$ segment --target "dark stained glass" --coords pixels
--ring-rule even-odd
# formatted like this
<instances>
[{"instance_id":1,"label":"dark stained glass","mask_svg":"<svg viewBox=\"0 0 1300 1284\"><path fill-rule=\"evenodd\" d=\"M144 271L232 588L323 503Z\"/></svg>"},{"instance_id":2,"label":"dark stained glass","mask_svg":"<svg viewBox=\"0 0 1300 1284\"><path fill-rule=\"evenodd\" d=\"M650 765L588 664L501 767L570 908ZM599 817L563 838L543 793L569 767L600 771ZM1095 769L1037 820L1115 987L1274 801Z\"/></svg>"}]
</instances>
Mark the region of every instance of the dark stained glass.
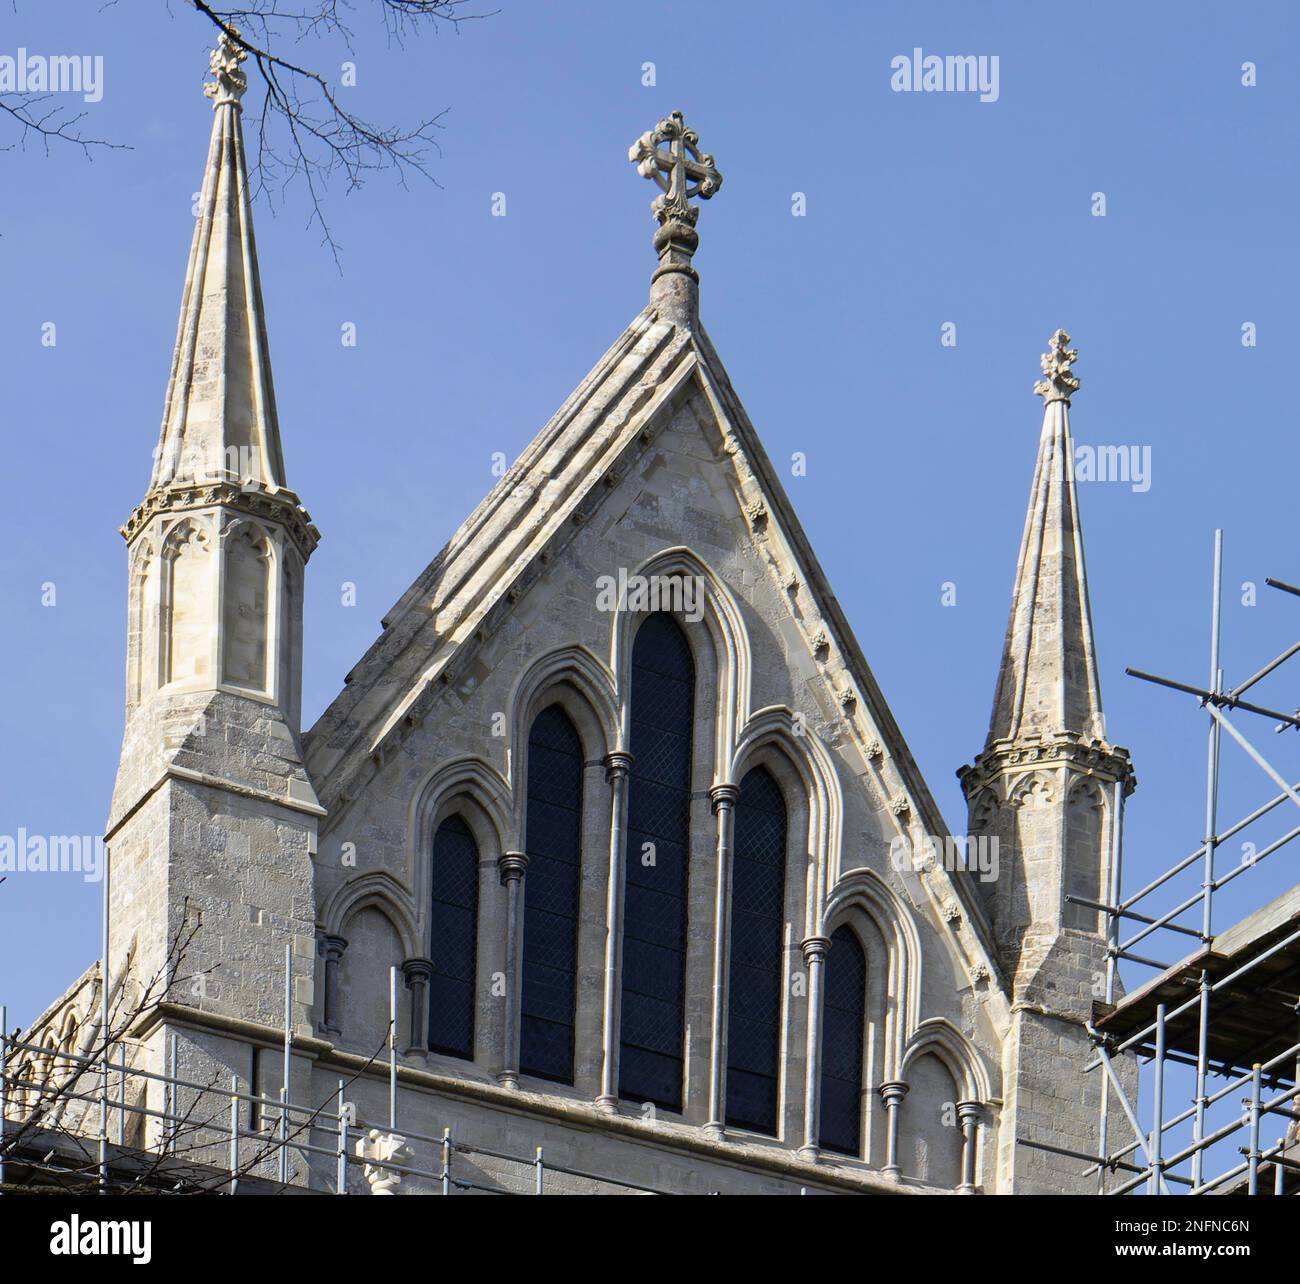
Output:
<instances>
[{"instance_id":1,"label":"dark stained glass","mask_svg":"<svg viewBox=\"0 0 1300 1284\"><path fill-rule=\"evenodd\" d=\"M865 1022L866 966L865 954L855 933L845 925L834 931L825 965L820 1103L820 1145L828 1150L851 1155L860 1155L864 1026Z\"/></svg>"},{"instance_id":2,"label":"dark stained glass","mask_svg":"<svg viewBox=\"0 0 1300 1284\"><path fill-rule=\"evenodd\" d=\"M463 818L451 815L439 827L433 839L431 925L429 954L433 967L429 983L429 1010L428 1041L431 1049L463 1058L473 1058L478 892L478 851L473 837Z\"/></svg>"},{"instance_id":3,"label":"dark stained glass","mask_svg":"<svg viewBox=\"0 0 1300 1284\"><path fill-rule=\"evenodd\" d=\"M683 1092L684 990L692 741L695 687L694 659L682 630L672 617L662 613L649 616L637 632L632 652L630 706L630 749L634 762L629 775L620 1042L620 1096L674 1110L681 1109Z\"/></svg>"},{"instance_id":4,"label":"dark stained glass","mask_svg":"<svg viewBox=\"0 0 1300 1284\"><path fill-rule=\"evenodd\" d=\"M732 872L727 1044L726 1124L768 1134L776 1133L778 1100L786 839L787 823L785 803L774 778L761 766L745 775L735 807Z\"/></svg>"},{"instance_id":5,"label":"dark stained glass","mask_svg":"<svg viewBox=\"0 0 1300 1284\"><path fill-rule=\"evenodd\" d=\"M557 704L542 711L534 721L529 738L525 850L530 858L524 882L520 1066L522 1072L567 1083L573 1082L576 957L579 904L583 758L581 742L568 717Z\"/></svg>"}]
</instances>

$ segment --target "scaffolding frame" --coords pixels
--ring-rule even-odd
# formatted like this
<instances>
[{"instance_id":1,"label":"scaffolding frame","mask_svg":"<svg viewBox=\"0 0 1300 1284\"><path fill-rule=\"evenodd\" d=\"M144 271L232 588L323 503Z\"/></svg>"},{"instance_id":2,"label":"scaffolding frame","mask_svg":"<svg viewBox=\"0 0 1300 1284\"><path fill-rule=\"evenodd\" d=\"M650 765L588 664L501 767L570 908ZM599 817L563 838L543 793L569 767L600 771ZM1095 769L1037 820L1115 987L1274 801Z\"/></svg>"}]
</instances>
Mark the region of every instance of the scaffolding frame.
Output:
<instances>
[{"instance_id":1,"label":"scaffolding frame","mask_svg":"<svg viewBox=\"0 0 1300 1284\"><path fill-rule=\"evenodd\" d=\"M94 1133L55 1125L34 1129L24 1150L44 1153L41 1169L107 1193L132 1183L131 1174L146 1169L150 1188L232 1195L254 1182L263 1193L320 1193L340 1195L360 1193L354 1170L374 1170L428 1184L422 1193L507 1195L548 1193L547 1178L566 1177L636 1194L667 1195L672 1192L546 1161L542 1146L526 1157L456 1140L449 1126L436 1136L402 1127L396 1141L422 1143L440 1158L435 1167L397 1161L351 1145L374 1131L391 1138L395 1120L366 1120L347 1096L348 1080L339 1079L328 1108L293 1104L282 1087L275 1096L244 1090L235 1074L226 1088L198 1082L175 1073L175 1034L170 1035L163 1074L129 1066L124 1050L89 1056L57 1050L9 1033L0 1007L0 1194L5 1193L6 1165L31 1167L31 1158L8 1150L46 1094L56 1095L61 1106L84 1104L86 1122L98 1116L98 1163L49 1163L55 1154L48 1142L61 1137L94 1143ZM14 1069L14 1060L25 1052L48 1059L50 1076L61 1063L72 1077L86 1076L86 1090L51 1089L49 1079L26 1078ZM490 1186L454 1169L456 1155L514 1166ZM155 1122L156 1145L129 1146L129 1119ZM131 1083L160 1084L162 1108L129 1099ZM250 1108L267 1126L250 1128L240 1118ZM38 1093L37 1102L27 1112L14 1093ZM178 1141L187 1134L195 1157L187 1160ZM332 1189L320 1187L332 1162ZM308 1170L311 1156L323 1161L314 1173ZM181 1109L181 1093L190 1094L191 1105ZM224 1170L215 1160L224 1153Z\"/></svg>"},{"instance_id":2,"label":"scaffolding frame","mask_svg":"<svg viewBox=\"0 0 1300 1284\"><path fill-rule=\"evenodd\" d=\"M1129 667L1129 676L1195 698L1208 715L1203 835L1197 847L1130 895L1122 894L1123 857L1116 806L1112 835L1110 882L1104 902L1070 894L1066 899L1106 916L1105 1003L1096 1006L1087 1030L1096 1052L1082 1072L1102 1072L1097 1155L1058 1151L1092 1163L1084 1175L1097 1174L1099 1193L1216 1193L1231 1187L1243 1193L1282 1193L1300 1186L1300 969L1300 912L1283 917L1272 932L1245 941L1238 956L1216 954L1215 894L1300 836L1300 824L1254 851L1248 860L1224 870L1216 858L1220 848L1289 801L1300 809L1300 782L1289 783L1229 715L1236 712L1270 720L1276 732L1300 728L1300 712L1287 713L1242 697L1300 652L1298 640L1235 686L1226 686L1222 658L1223 534L1214 531L1208 683L1202 687ZM1224 733L1280 792L1224 828L1219 827L1221 764ZM1144 1128L1115 1065L1125 1053L1147 1058L1151 1091L1150 1128ZM1272 1028L1245 1056L1235 1043L1242 1004L1259 1019L1277 1010L1276 992L1288 995L1291 1025ZM1165 1072L1172 1063L1189 1067L1194 1074L1191 1104L1181 1109L1170 1107ZM1150 957L1148 943L1164 932L1196 942L1196 952L1172 963ZM1199 869L1200 888L1163 909L1153 900L1181 874ZM1154 970L1150 980L1117 999L1120 962ZM1215 1151L1236 1135L1241 1159L1210 1176ZM1265 912L1284 905L1288 892L1235 924L1243 938ZM1132 1139L1111 1143L1112 1097ZM1234 1002L1231 1038L1221 1028L1224 1005L1218 994ZM1282 1118L1289 1124L1276 1142L1265 1143L1263 1132ZM1270 577L1264 583L1276 590L1300 598L1300 588ZM1174 1131L1190 1125L1190 1141L1179 1146ZM1209 1079L1218 1076L1227 1083L1211 1092ZM1245 1091L1236 1111L1231 1109L1232 1095ZM1267 1165L1272 1169L1271 1191L1264 1189ZM1258 1010L1250 1009L1250 994L1258 994ZM1279 1049L1280 1038L1296 1040Z\"/></svg>"}]
</instances>

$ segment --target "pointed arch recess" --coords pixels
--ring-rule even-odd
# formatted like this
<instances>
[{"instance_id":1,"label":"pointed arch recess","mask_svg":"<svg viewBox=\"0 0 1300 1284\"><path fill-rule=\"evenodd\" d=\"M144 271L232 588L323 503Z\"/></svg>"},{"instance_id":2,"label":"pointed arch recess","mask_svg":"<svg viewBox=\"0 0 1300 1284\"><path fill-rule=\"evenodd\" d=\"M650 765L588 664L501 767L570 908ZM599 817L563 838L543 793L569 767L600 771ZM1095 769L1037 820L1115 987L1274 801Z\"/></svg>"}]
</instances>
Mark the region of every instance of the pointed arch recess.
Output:
<instances>
[{"instance_id":1,"label":"pointed arch recess","mask_svg":"<svg viewBox=\"0 0 1300 1284\"><path fill-rule=\"evenodd\" d=\"M722 775L731 762L740 731L749 718L752 660L749 638L738 603L728 587L703 559L684 545L660 551L643 561L632 573L642 577L682 575L698 578L704 589L702 621L708 631L715 650L719 685L718 708L713 760L716 783L728 783ZM643 612L633 612L621 601L613 619L610 666L623 715L617 748L627 748L627 698L630 686L632 638Z\"/></svg>"},{"instance_id":2,"label":"pointed arch recess","mask_svg":"<svg viewBox=\"0 0 1300 1284\"><path fill-rule=\"evenodd\" d=\"M882 1081L899 1077L910 1038L920 1024L921 948L919 933L912 913L880 876L870 869L856 869L840 880L826 908L821 935L832 935L837 928L860 914L872 922L885 942L888 954L885 992L890 998L884 1017L884 1037Z\"/></svg>"},{"instance_id":3,"label":"pointed arch recess","mask_svg":"<svg viewBox=\"0 0 1300 1284\"><path fill-rule=\"evenodd\" d=\"M808 828L806 838L809 867L806 877L809 888L805 911L804 936L820 935L827 888L837 885L841 864L843 800L839 779L827 750L818 737L810 733L795 734L795 714L786 706L769 706L755 712L747 721L727 769L727 782L737 781L766 750L774 751L786 761L798 777L807 802Z\"/></svg>"},{"instance_id":4,"label":"pointed arch recess","mask_svg":"<svg viewBox=\"0 0 1300 1284\"><path fill-rule=\"evenodd\" d=\"M947 1068L964 1100L987 1103L992 1095L990 1075L983 1059L972 1043L945 1017L932 1017L921 1023L909 1038L901 1066L901 1078L906 1081L908 1069L920 1057L927 1054L934 1055Z\"/></svg>"},{"instance_id":5,"label":"pointed arch recess","mask_svg":"<svg viewBox=\"0 0 1300 1284\"><path fill-rule=\"evenodd\" d=\"M321 921L324 933L346 938L347 923L364 909L373 908L387 918L396 933L405 957L420 956L423 952L419 947L420 936L416 916L406 888L387 871L375 871L349 880L334 891L321 907Z\"/></svg>"},{"instance_id":6,"label":"pointed arch recess","mask_svg":"<svg viewBox=\"0 0 1300 1284\"><path fill-rule=\"evenodd\" d=\"M408 815L405 886L417 904L423 904L428 893L426 855L436 822L456 803L466 804L466 818L479 846L481 859L494 858L507 850L518 850L519 834L509 784L491 764L480 758L467 755L449 760L429 773L414 792Z\"/></svg>"},{"instance_id":7,"label":"pointed arch recess","mask_svg":"<svg viewBox=\"0 0 1300 1284\"><path fill-rule=\"evenodd\" d=\"M522 849L519 840L524 833L528 740L536 717L549 705L559 704L579 734L587 758L601 760L620 742L619 722L612 673L584 646L576 645L554 649L540 657L523 672L509 696L507 723L509 730L505 787L511 802L510 840L514 849Z\"/></svg>"}]
</instances>

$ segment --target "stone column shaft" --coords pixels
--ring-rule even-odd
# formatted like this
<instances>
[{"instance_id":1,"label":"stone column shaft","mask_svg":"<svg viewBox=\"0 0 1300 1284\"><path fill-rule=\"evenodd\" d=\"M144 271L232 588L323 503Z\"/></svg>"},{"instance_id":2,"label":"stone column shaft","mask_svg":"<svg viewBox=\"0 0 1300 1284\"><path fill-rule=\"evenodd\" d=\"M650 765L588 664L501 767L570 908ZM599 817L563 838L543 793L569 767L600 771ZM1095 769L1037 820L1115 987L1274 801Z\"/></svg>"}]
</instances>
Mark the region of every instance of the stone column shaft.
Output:
<instances>
[{"instance_id":1,"label":"stone column shaft","mask_svg":"<svg viewBox=\"0 0 1300 1284\"><path fill-rule=\"evenodd\" d=\"M317 944L318 953L324 962L322 1005L322 1016L319 1028L322 1033L337 1035L341 1034L337 1010L337 968L348 942L343 937L333 935L319 937Z\"/></svg>"},{"instance_id":2,"label":"stone column shaft","mask_svg":"<svg viewBox=\"0 0 1300 1284\"><path fill-rule=\"evenodd\" d=\"M725 1133L725 1112L726 1034L732 856L734 833L734 805L739 795L739 788L732 784L714 786L711 795L716 820L716 850L717 854L710 1046L710 1071L707 1134L720 1139Z\"/></svg>"},{"instance_id":3,"label":"stone column shaft","mask_svg":"<svg viewBox=\"0 0 1300 1284\"><path fill-rule=\"evenodd\" d=\"M897 1179L902 1175L898 1160L899 1110L910 1086L902 1081L890 1081L881 1085L879 1090L886 1110L887 1131L886 1140L886 1161L883 1171L887 1176Z\"/></svg>"},{"instance_id":4,"label":"stone column shaft","mask_svg":"<svg viewBox=\"0 0 1300 1284\"><path fill-rule=\"evenodd\" d=\"M808 974L807 1011L807 1041L804 1107L804 1137L801 1153L806 1159L817 1159L819 1151L819 1129L822 1004L823 998L825 960L831 944L829 938L813 935L802 942L802 950Z\"/></svg>"},{"instance_id":5,"label":"stone column shaft","mask_svg":"<svg viewBox=\"0 0 1300 1284\"><path fill-rule=\"evenodd\" d=\"M412 958L403 962L402 969L405 983L411 994L411 1006L409 1028L410 1036L406 1054L427 1058L428 1050L427 1019L428 1009L428 984L434 968L431 960L424 958Z\"/></svg>"},{"instance_id":6,"label":"stone column shaft","mask_svg":"<svg viewBox=\"0 0 1300 1284\"><path fill-rule=\"evenodd\" d=\"M958 1191L963 1194L974 1194L976 1190L976 1169L979 1125L982 1113L982 1108L979 1102L966 1101L957 1103L957 1112L962 1131L963 1141L961 1165L962 1176Z\"/></svg>"},{"instance_id":7,"label":"stone column shaft","mask_svg":"<svg viewBox=\"0 0 1300 1284\"><path fill-rule=\"evenodd\" d=\"M596 1103L612 1113L616 1108L618 1092L617 1083L622 960L622 920L625 883L626 811L631 754L616 750L605 758L606 779L610 786L610 826L609 879L607 892L602 1021L602 1060L600 1090Z\"/></svg>"},{"instance_id":8,"label":"stone column shaft","mask_svg":"<svg viewBox=\"0 0 1300 1284\"><path fill-rule=\"evenodd\" d=\"M507 889L508 901L507 915L505 1023L502 1070L497 1077L504 1087L518 1087L519 1071L522 920L524 877L529 858L524 853L512 852L501 856L498 863L501 879Z\"/></svg>"}]
</instances>

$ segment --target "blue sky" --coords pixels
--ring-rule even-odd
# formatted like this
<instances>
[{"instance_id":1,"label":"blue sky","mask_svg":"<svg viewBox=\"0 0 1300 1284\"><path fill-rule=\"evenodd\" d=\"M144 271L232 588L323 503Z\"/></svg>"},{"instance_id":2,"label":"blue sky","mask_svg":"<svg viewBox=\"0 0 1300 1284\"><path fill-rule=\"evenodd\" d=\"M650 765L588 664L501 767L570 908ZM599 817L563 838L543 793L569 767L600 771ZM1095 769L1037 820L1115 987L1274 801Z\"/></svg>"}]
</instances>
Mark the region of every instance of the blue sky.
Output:
<instances>
[{"instance_id":1,"label":"blue sky","mask_svg":"<svg viewBox=\"0 0 1300 1284\"><path fill-rule=\"evenodd\" d=\"M1205 715L1191 701L1122 676L1127 663L1201 683L1206 678L1212 530L1226 528L1224 663L1236 682L1294 639L1300 603L1262 586L1266 574L1300 582L1293 513L1292 305L1297 277L1297 37L1294 5L1275 3L1043 5L1039 3L500 3L495 17L391 48L357 10L355 51L309 43L295 54L331 72L350 55L359 69L348 103L375 120L407 120L445 110L435 185L374 177L360 192L327 196L342 272L309 227L305 194L293 189L255 211L288 473L325 537L309 568L304 706L309 725L378 631L378 621L489 487L494 452L514 458L647 299L653 189L626 162L627 145L674 107L683 109L727 179L700 219L703 318L773 459L805 452L809 468L786 487L950 826L965 830L954 770L978 752L985 734L1042 411L1031 390L1049 333L1067 327L1080 352L1073 424L1080 444L1150 447L1150 490L1102 482L1080 487L1109 730L1137 764L1125 848L1134 881L1192 850L1202 835ZM201 93L211 29L183 5L19 2L0 17L0 51L103 54L104 100L86 108L88 131L130 145L86 160L72 148L0 152L0 342L7 493L0 511L0 669L4 676L0 833L99 833L104 825L121 734L127 575L118 527L144 492L160 415L211 112ZM0 1000L24 1023L97 955L99 891L73 878L21 875L0 887ZM999 56L1000 98L891 92L890 58L913 50ZM1292 882L1279 855L1224 896L1223 919ZM1230 819L1273 793L1227 749L1223 814ZM1298 742L1259 723L1246 729L1294 780ZM1288 707L1285 678L1257 689L1263 702ZM357 607L340 606L342 582L357 583ZM358 346L340 347L342 323L356 323ZM1240 604L1245 580L1259 584L1258 605ZM1244 61L1258 64L1258 85L1241 85ZM57 323L57 347L40 345L46 321Z\"/></svg>"}]
</instances>

